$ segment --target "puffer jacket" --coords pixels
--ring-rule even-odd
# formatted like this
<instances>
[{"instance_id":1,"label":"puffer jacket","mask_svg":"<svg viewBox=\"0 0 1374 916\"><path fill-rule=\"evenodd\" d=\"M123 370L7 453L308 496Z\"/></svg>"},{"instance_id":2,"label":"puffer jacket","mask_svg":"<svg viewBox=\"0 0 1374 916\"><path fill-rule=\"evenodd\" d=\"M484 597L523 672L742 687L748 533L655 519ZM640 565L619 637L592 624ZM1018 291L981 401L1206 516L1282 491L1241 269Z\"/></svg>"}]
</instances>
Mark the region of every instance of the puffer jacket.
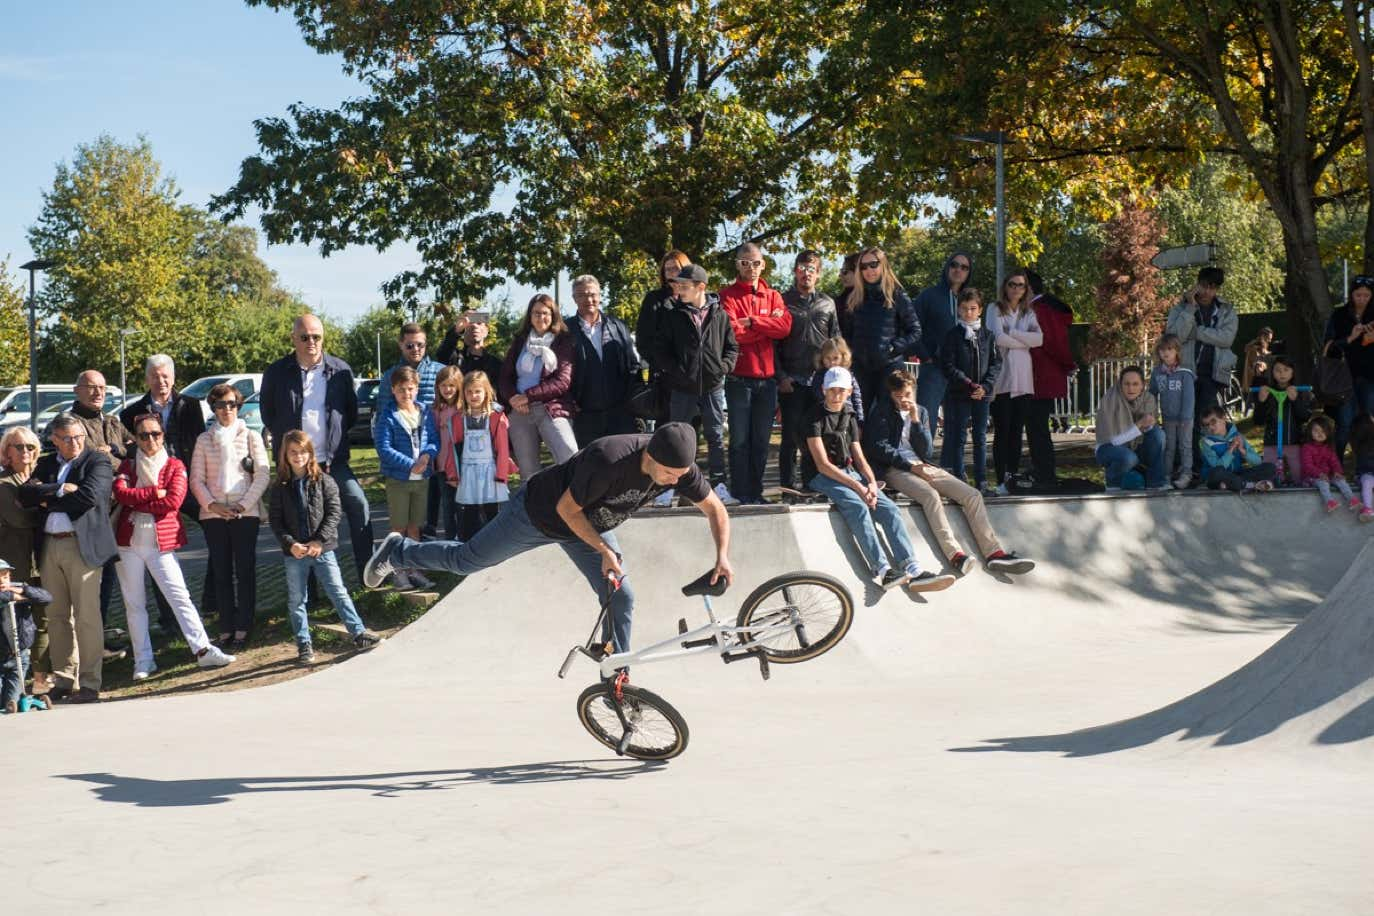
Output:
<instances>
[{"instance_id":1,"label":"puffer jacket","mask_svg":"<svg viewBox=\"0 0 1374 916\"><path fill-rule=\"evenodd\" d=\"M869 372L891 367L896 368L910 356L917 354L922 337L922 330L913 305L902 289L895 290L892 308L886 305L881 289L877 284L865 284L865 296L857 308L853 310L851 334L849 341L853 356L853 364L859 372Z\"/></svg>"},{"instance_id":2,"label":"puffer jacket","mask_svg":"<svg viewBox=\"0 0 1374 916\"><path fill-rule=\"evenodd\" d=\"M306 479L304 488L306 512L306 529L311 534L303 542L297 537L300 527L299 509L292 493L293 481L274 480L270 489L269 524L285 553L295 544L319 541L324 552L335 550L338 545L338 528L342 515L342 505L337 484L328 474L321 474L318 480Z\"/></svg>"},{"instance_id":3,"label":"puffer jacket","mask_svg":"<svg viewBox=\"0 0 1374 916\"><path fill-rule=\"evenodd\" d=\"M153 515L159 552L165 553L185 546L187 540L183 522L179 511L188 491L188 477L185 467L179 459L169 456L159 473L157 487L137 487L137 458L126 458L118 467L113 483L113 496L120 509L115 531L116 545L129 548L134 528L134 514L140 512ZM167 492L161 499L155 494L159 488Z\"/></svg>"},{"instance_id":4,"label":"puffer jacket","mask_svg":"<svg viewBox=\"0 0 1374 916\"><path fill-rule=\"evenodd\" d=\"M409 430L401 421L398 407L394 405L379 417L374 438L374 445L379 457L379 469L385 477L395 480L406 481L410 479L411 469L422 453L430 458L423 474L424 479L433 475L439 444L439 436L433 413L428 407L417 405L420 415L418 428L418 448Z\"/></svg>"},{"instance_id":5,"label":"puffer jacket","mask_svg":"<svg viewBox=\"0 0 1374 916\"><path fill-rule=\"evenodd\" d=\"M200 507L200 521L217 520L218 516L212 515L207 508L213 502L238 502L244 506L244 516L261 516L260 504L269 484L270 473L268 455L260 434L246 427L242 420L236 420L237 428L231 454L222 455L215 438L215 422L199 437L193 454L189 478L191 491ZM227 460L242 464L244 458L251 458L253 469L251 473L244 469L245 483L229 494L218 493L221 463Z\"/></svg>"},{"instance_id":6,"label":"puffer jacket","mask_svg":"<svg viewBox=\"0 0 1374 916\"><path fill-rule=\"evenodd\" d=\"M544 370L539 384L522 393L531 401L542 403L551 418L571 418L578 410L571 392L575 357L575 345L571 331L555 337L552 347L557 361L553 371ZM516 363L524 348L529 335L525 333L516 336L502 365L497 389L501 404L509 413L511 397L518 393Z\"/></svg>"}]
</instances>

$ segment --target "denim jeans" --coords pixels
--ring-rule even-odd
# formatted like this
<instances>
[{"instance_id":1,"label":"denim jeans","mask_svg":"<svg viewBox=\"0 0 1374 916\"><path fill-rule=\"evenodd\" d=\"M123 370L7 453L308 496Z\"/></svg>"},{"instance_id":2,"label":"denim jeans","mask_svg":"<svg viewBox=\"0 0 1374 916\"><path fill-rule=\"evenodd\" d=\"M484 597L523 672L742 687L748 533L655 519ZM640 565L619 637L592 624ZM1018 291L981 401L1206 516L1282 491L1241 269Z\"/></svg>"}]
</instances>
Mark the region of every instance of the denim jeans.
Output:
<instances>
[{"instance_id":1,"label":"denim jeans","mask_svg":"<svg viewBox=\"0 0 1374 916\"><path fill-rule=\"evenodd\" d=\"M889 565L903 571L915 559L914 548L904 524L901 511L892 500L880 492L875 507L870 510L862 498L850 488L818 472L809 483L811 488L824 494L838 510L853 534L872 574ZM882 527L893 557L890 565L887 560L877 533L876 527ZM844 472L856 481L862 479L851 468Z\"/></svg>"},{"instance_id":2,"label":"denim jeans","mask_svg":"<svg viewBox=\"0 0 1374 916\"><path fill-rule=\"evenodd\" d=\"M725 382L725 393L729 411L729 424L730 488L733 496L745 502L758 502L762 500L763 480L769 449L772 425L777 409L777 385L774 379L762 379L731 377Z\"/></svg>"},{"instance_id":3,"label":"denim jeans","mask_svg":"<svg viewBox=\"0 0 1374 916\"><path fill-rule=\"evenodd\" d=\"M365 627L343 582L334 551L325 551L318 557L295 558L288 554L284 557L286 582L288 591L288 619L297 644L309 644L311 640L309 628L307 583L313 569L317 580L324 588L339 617L352 637L364 631Z\"/></svg>"},{"instance_id":4,"label":"denim jeans","mask_svg":"<svg viewBox=\"0 0 1374 916\"><path fill-rule=\"evenodd\" d=\"M923 361L920 366L916 396L918 405L925 408L929 417L933 434L944 398L948 387L948 378L935 362L927 362ZM949 418L945 417L945 435L947 440L949 434Z\"/></svg>"},{"instance_id":5,"label":"denim jeans","mask_svg":"<svg viewBox=\"0 0 1374 916\"><path fill-rule=\"evenodd\" d=\"M17 703L23 692L23 684L29 661L30 649L23 649L20 654L17 665L12 653L0 667L0 709L12 702Z\"/></svg>"},{"instance_id":6,"label":"denim jeans","mask_svg":"<svg viewBox=\"0 0 1374 916\"><path fill-rule=\"evenodd\" d=\"M691 422L696 416L701 416L701 430L707 444L708 454L708 479L712 485L724 482L726 474L724 440L725 406L726 401L724 388L722 387L700 396L675 390L670 391L669 404L669 422Z\"/></svg>"},{"instance_id":7,"label":"denim jeans","mask_svg":"<svg viewBox=\"0 0 1374 916\"><path fill-rule=\"evenodd\" d=\"M356 570L361 582L362 571L372 553L374 540L370 520L369 504L361 486L348 466L330 466L329 473L338 486L343 509L347 524Z\"/></svg>"},{"instance_id":8,"label":"denim jeans","mask_svg":"<svg viewBox=\"0 0 1374 916\"><path fill-rule=\"evenodd\" d=\"M440 570L465 575L496 566L513 557L547 544L557 544L575 564L593 590L599 607L605 591L605 581L601 573L601 557L592 547L577 539L561 540L553 538L539 530L530 519L526 507L526 492L523 488L514 494L492 521L487 524L469 542L447 541L417 542L405 539L390 558L395 567ZM628 577L611 599L611 613L605 635L613 641L616 651L627 651L630 645L633 604L633 596ZM601 533L602 540L619 554L620 549L613 532ZM549 594L547 603L551 608L561 602L561 596Z\"/></svg>"},{"instance_id":9,"label":"denim jeans","mask_svg":"<svg viewBox=\"0 0 1374 916\"><path fill-rule=\"evenodd\" d=\"M1095 454L1097 462L1105 468L1106 487L1120 487L1123 475L1143 464L1146 486L1153 489L1162 486L1165 481L1165 469L1163 459L1165 440L1164 431L1156 424L1138 439L1138 447L1133 449L1125 445L1104 444L1098 447Z\"/></svg>"},{"instance_id":10,"label":"denim jeans","mask_svg":"<svg viewBox=\"0 0 1374 916\"><path fill-rule=\"evenodd\" d=\"M980 400L948 398L944 404L945 422L945 432L940 463L948 471L962 481L966 481L964 463L964 445L966 429L971 425L973 453L974 486L981 491L987 484L986 446L990 399L986 397Z\"/></svg>"}]
</instances>

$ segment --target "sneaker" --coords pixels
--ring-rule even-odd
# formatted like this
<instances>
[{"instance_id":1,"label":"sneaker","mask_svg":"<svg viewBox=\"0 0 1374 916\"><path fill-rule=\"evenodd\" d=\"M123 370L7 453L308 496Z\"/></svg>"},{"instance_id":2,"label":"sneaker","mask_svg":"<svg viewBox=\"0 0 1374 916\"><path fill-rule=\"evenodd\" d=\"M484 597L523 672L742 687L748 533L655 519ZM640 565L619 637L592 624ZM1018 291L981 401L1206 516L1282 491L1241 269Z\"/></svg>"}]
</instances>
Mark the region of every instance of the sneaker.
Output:
<instances>
[{"instance_id":1,"label":"sneaker","mask_svg":"<svg viewBox=\"0 0 1374 916\"><path fill-rule=\"evenodd\" d=\"M208 669L224 667L236 661L236 656L227 653L212 644L197 655L197 666Z\"/></svg>"},{"instance_id":2,"label":"sneaker","mask_svg":"<svg viewBox=\"0 0 1374 916\"><path fill-rule=\"evenodd\" d=\"M1352 497L1349 502L1348 505L1349 510L1358 514L1364 507L1360 499L1356 497Z\"/></svg>"},{"instance_id":3,"label":"sneaker","mask_svg":"<svg viewBox=\"0 0 1374 916\"><path fill-rule=\"evenodd\" d=\"M1005 497L1010 496L1010 492L1005 482L1003 483L999 483L993 490L994 495L1001 497Z\"/></svg>"},{"instance_id":4,"label":"sneaker","mask_svg":"<svg viewBox=\"0 0 1374 916\"><path fill-rule=\"evenodd\" d=\"M1326 500L1325 507L1325 511L1329 514L1335 512L1339 507L1339 502L1334 499Z\"/></svg>"},{"instance_id":5,"label":"sneaker","mask_svg":"<svg viewBox=\"0 0 1374 916\"><path fill-rule=\"evenodd\" d=\"M101 697L98 691L92 688L87 687L83 687L75 692L68 695L66 699L66 703L80 705L97 703L101 702Z\"/></svg>"},{"instance_id":6,"label":"sneaker","mask_svg":"<svg viewBox=\"0 0 1374 916\"><path fill-rule=\"evenodd\" d=\"M305 666L312 665L315 661L315 656L312 645L307 642L298 643L298 647L297 664Z\"/></svg>"},{"instance_id":7,"label":"sneaker","mask_svg":"<svg viewBox=\"0 0 1374 916\"><path fill-rule=\"evenodd\" d=\"M737 506L741 504L739 499L735 498L730 492L726 485L722 482L715 486L713 491L725 506Z\"/></svg>"},{"instance_id":8,"label":"sneaker","mask_svg":"<svg viewBox=\"0 0 1374 916\"><path fill-rule=\"evenodd\" d=\"M136 664L131 678L135 681L142 681L148 679L152 674L156 673L158 669L155 664L151 664L145 668Z\"/></svg>"},{"instance_id":9,"label":"sneaker","mask_svg":"<svg viewBox=\"0 0 1374 916\"><path fill-rule=\"evenodd\" d=\"M1262 480L1256 483L1254 487L1255 491L1262 493L1266 493L1271 491L1276 487L1272 481Z\"/></svg>"},{"instance_id":10,"label":"sneaker","mask_svg":"<svg viewBox=\"0 0 1374 916\"><path fill-rule=\"evenodd\" d=\"M953 574L947 573L936 574L930 571L923 571L906 582L907 589L912 592L919 592L938 591L948 588L956 582L956 578Z\"/></svg>"},{"instance_id":11,"label":"sneaker","mask_svg":"<svg viewBox=\"0 0 1374 916\"><path fill-rule=\"evenodd\" d=\"M891 568L887 568L875 577L875 582L884 590L888 590L905 582L911 577L905 573L903 573Z\"/></svg>"},{"instance_id":12,"label":"sneaker","mask_svg":"<svg viewBox=\"0 0 1374 916\"><path fill-rule=\"evenodd\" d=\"M123 659L127 654L125 650L111 647L107 645L103 650L103 663L107 663Z\"/></svg>"},{"instance_id":13,"label":"sneaker","mask_svg":"<svg viewBox=\"0 0 1374 916\"><path fill-rule=\"evenodd\" d=\"M407 576L414 587L427 590L435 588L435 583L416 569L411 568L407 570Z\"/></svg>"},{"instance_id":14,"label":"sneaker","mask_svg":"<svg viewBox=\"0 0 1374 916\"><path fill-rule=\"evenodd\" d=\"M391 531L380 543L365 565L363 573L363 581L368 588L375 589L380 588L385 580L392 572L394 568L391 561L392 554L404 539L400 533Z\"/></svg>"},{"instance_id":15,"label":"sneaker","mask_svg":"<svg viewBox=\"0 0 1374 916\"><path fill-rule=\"evenodd\" d=\"M402 569L395 569L391 578L393 587L399 591L406 591L415 589L417 586L412 581L409 575L409 571Z\"/></svg>"},{"instance_id":16,"label":"sneaker","mask_svg":"<svg viewBox=\"0 0 1374 916\"><path fill-rule=\"evenodd\" d=\"M1188 489L1192 481L1191 473L1181 473L1173 480L1173 485L1175 489L1182 490Z\"/></svg>"},{"instance_id":17,"label":"sneaker","mask_svg":"<svg viewBox=\"0 0 1374 916\"><path fill-rule=\"evenodd\" d=\"M995 571L1010 574L1023 574L1032 570L1035 564L1032 560L1018 556L1013 552L998 551L985 558L988 568Z\"/></svg>"},{"instance_id":18,"label":"sneaker","mask_svg":"<svg viewBox=\"0 0 1374 916\"><path fill-rule=\"evenodd\" d=\"M366 629L352 637L352 642L355 648L360 651L367 651L375 648L385 641L383 637L371 630Z\"/></svg>"},{"instance_id":19,"label":"sneaker","mask_svg":"<svg viewBox=\"0 0 1374 916\"><path fill-rule=\"evenodd\" d=\"M675 498L675 490L671 488L666 490L654 499L652 505L656 508L672 508Z\"/></svg>"},{"instance_id":20,"label":"sneaker","mask_svg":"<svg viewBox=\"0 0 1374 916\"><path fill-rule=\"evenodd\" d=\"M1364 523L1374 522L1374 509L1366 507L1362 507L1359 512L1358 517L1359 522Z\"/></svg>"},{"instance_id":21,"label":"sneaker","mask_svg":"<svg viewBox=\"0 0 1374 916\"><path fill-rule=\"evenodd\" d=\"M951 567L961 576L966 575L974 569L976 564L974 560L970 555L960 552L951 557L949 561Z\"/></svg>"}]
</instances>

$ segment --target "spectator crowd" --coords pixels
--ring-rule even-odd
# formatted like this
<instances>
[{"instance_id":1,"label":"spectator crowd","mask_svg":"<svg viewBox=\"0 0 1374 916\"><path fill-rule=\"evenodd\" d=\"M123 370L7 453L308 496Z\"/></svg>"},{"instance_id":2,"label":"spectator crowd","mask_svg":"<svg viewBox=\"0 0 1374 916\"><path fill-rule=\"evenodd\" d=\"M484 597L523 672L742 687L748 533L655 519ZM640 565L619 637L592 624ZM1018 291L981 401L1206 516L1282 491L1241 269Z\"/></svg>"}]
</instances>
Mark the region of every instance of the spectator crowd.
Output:
<instances>
[{"instance_id":1,"label":"spectator crowd","mask_svg":"<svg viewBox=\"0 0 1374 916\"><path fill-rule=\"evenodd\" d=\"M839 509L879 587L946 588L977 565L950 533L944 500L963 508L985 565L1004 572L1027 573L1034 563L1003 548L987 517L984 496L1057 490L1050 414L1076 368L1067 339L1073 315L1032 270L1014 269L991 294L975 286L972 257L952 252L935 283L910 298L880 247L846 257L833 295L819 289L822 258L810 249L795 256L788 290L768 285L766 252L749 243L735 251L732 282L712 292L707 271L679 250L666 254L633 328L602 309L600 283L588 274L572 280L575 313L565 316L546 293L530 299L506 354L490 352L487 315L460 314L432 356L425 328L412 322L399 328L399 360L381 376L372 428L391 530L415 542L438 534L464 543L496 518L548 459L561 466L594 440L688 422L705 443L704 473L691 484L694 503L711 493L725 506L762 505L775 417L782 427L777 466L783 494L795 499L826 498ZM145 362L147 393L115 416L104 412L105 380L95 369L76 378L74 405L39 436L17 427L0 437L0 607L4 607L3 704L12 712L25 697L26 671L41 702L92 703L101 699L105 625L115 586L121 590L137 680L157 674L145 577L152 578L158 629L181 634L197 666L226 667L258 637L258 536L265 520L282 553L289 624L302 665L315 660L307 611L312 580L322 588L359 651L382 641L364 624L344 583L336 552L346 534L360 581L375 541L368 499L351 466L348 432L359 415L354 370L328 350L322 321L305 313L293 325L289 352L264 370L260 390L261 418L277 454L239 416L243 395L226 383L208 392L209 421L199 401L177 390L174 360L159 353ZM1248 491L1284 483L1316 485L1329 512L1346 505L1365 522L1374 516L1374 279L1358 276L1328 325L1323 359L1344 368L1320 392L1298 382L1294 363L1270 350L1272 332L1244 349L1243 375L1265 435L1262 451L1247 443L1225 412L1221 397L1236 368L1237 311L1220 296L1223 272L1208 267L1168 316L1153 367L1128 367L1098 405L1095 454L1110 489L1205 486ZM892 493L906 495L925 512L949 571L921 570ZM209 560L198 602L189 591L177 557L190 525L201 526ZM389 572L397 588L432 586L419 567L396 564ZM1358 494L1342 474L1348 445L1355 451ZM656 491L653 505L672 506L678 494ZM1029 448L1029 474L1021 472L1023 440ZM995 430L990 469L987 454L988 426Z\"/></svg>"}]
</instances>

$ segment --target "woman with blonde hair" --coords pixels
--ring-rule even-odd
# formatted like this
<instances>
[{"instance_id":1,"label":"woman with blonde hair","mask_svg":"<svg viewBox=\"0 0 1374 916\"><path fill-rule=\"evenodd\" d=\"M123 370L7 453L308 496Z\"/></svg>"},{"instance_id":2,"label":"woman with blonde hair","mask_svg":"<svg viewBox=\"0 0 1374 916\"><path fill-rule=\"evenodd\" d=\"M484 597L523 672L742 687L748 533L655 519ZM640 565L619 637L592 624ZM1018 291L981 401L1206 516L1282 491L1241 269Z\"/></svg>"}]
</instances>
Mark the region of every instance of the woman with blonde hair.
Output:
<instances>
[{"instance_id":1,"label":"woman with blonde hair","mask_svg":"<svg viewBox=\"0 0 1374 916\"><path fill-rule=\"evenodd\" d=\"M998 301L986 309L985 325L993 332L995 343L1002 357L1002 368L993 386L993 401L990 408L994 423L994 465L997 482L996 495L1009 495L1008 482L1018 469L1027 408L1034 397L1034 377L1030 349L1043 345L1043 334L1033 307L1029 276L1023 268L1012 271L1003 282Z\"/></svg>"},{"instance_id":2,"label":"woman with blonde hair","mask_svg":"<svg viewBox=\"0 0 1374 916\"><path fill-rule=\"evenodd\" d=\"M12 567L14 580L22 582L33 582L37 568L35 554L36 532L41 520L41 510L23 507L18 500L19 488L31 475L37 463L41 448L38 438L27 426L9 428L0 439L0 558ZM51 669L48 653L47 621L44 607L34 604L33 615L37 631L31 654L35 693L45 692L52 686Z\"/></svg>"},{"instance_id":3,"label":"woman with blonde hair","mask_svg":"<svg viewBox=\"0 0 1374 916\"><path fill-rule=\"evenodd\" d=\"M849 316L849 341L853 354L852 371L869 409L885 389L883 379L892 371L902 368L909 354L915 352L921 340L921 329L914 307L894 273L884 251L876 246L863 249L859 254L857 280L849 293L846 305Z\"/></svg>"}]
</instances>

